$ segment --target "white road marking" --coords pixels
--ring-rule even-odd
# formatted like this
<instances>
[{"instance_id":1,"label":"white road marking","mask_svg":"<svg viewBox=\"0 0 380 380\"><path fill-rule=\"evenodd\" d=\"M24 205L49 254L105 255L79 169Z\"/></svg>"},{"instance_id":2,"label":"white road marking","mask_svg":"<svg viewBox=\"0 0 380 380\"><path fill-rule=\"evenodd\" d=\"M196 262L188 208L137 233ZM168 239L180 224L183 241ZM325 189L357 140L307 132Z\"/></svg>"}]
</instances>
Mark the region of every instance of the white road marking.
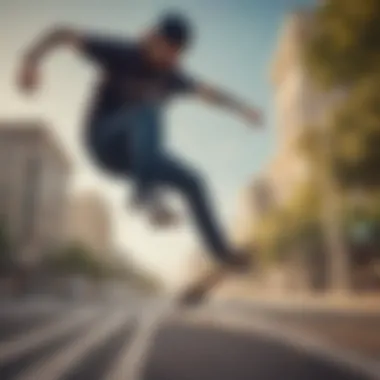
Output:
<instances>
[{"instance_id":1,"label":"white road marking","mask_svg":"<svg viewBox=\"0 0 380 380\"><path fill-rule=\"evenodd\" d=\"M57 380L61 378L84 356L103 342L111 335L123 327L131 316L131 313L119 312L106 319L102 318L100 322L97 321L86 328L75 341L68 344L60 350L49 357L44 358L18 376L15 380Z\"/></svg>"},{"instance_id":2,"label":"white road marking","mask_svg":"<svg viewBox=\"0 0 380 380\"><path fill-rule=\"evenodd\" d=\"M182 316L182 320L190 324L206 323L214 327L246 332L256 334L275 341L280 341L291 346L301 349L305 352L320 358L328 362L340 365L343 368L351 369L373 380L380 380L380 367L379 363L362 357L351 352L333 347L325 341L314 336L311 336L306 332L299 329L290 328L272 320L259 318L258 317L252 318L241 317L234 313L213 314L211 315L206 313L208 312L204 310L200 312L188 312Z\"/></svg>"},{"instance_id":3,"label":"white road marking","mask_svg":"<svg viewBox=\"0 0 380 380\"><path fill-rule=\"evenodd\" d=\"M116 360L113 368L106 378L108 380L143 380L145 367L147 363L149 355L153 346L156 335L160 328L167 320L171 318L182 309L181 301L184 293L195 284L199 283L199 279L196 282L186 285L178 292L162 302L161 308L150 313L146 310L142 312L142 316L139 325L136 329L133 336L122 349L120 354ZM220 276L220 270L216 274Z\"/></svg>"},{"instance_id":4,"label":"white road marking","mask_svg":"<svg viewBox=\"0 0 380 380\"><path fill-rule=\"evenodd\" d=\"M40 346L45 343L53 340L69 332L78 326L96 316L95 309L91 309L87 308L87 309L80 310L63 315L58 321L54 321L45 326L29 332L30 333L23 334L18 338L13 337L8 341L0 345L0 363L2 363L13 360L28 351Z\"/></svg>"},{"instance_id":5,"label":"white road marking","mask_svg":"<svg viewBox=\"0 0 380 380\"><path fill-rule=\"evenodd\" d=\"M115 361L113 368L106 378L108 380L143 380L143 373L148 356L153 345L156 334L159 328L169 315L176 312L177 308L176 301L171 300L168 304L164 304L162 308L153 313L142 313L141 318L132 338L128 340Z\"/></svg>"}]
</instances>

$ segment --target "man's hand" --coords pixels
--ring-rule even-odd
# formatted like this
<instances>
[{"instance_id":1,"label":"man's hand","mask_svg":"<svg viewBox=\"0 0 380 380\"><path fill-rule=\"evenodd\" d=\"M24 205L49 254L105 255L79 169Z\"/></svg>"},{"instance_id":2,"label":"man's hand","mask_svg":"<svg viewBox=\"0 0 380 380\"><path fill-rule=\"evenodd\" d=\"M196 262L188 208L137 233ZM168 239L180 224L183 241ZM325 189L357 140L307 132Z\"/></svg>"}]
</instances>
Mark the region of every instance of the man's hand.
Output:
<instances>
[{"instance_id":1,"label":"man's hand","mask_svg":"<svg viewBox=\"0 0 380 380\"><path fill-rule=\"evenodd\" d=\"M39 69L37 63L27 58L22 61L18 74L17 80L17 84L20 90L26 94L30 94L34 92L38 87L40 83L40 76Z\"/></svg>"},{"instance_id":2,"label":"man's hand","mask_svg":"<svg viewBox=\"0 0 380 380\"><path fill-rule=\"evenodd\" d=\"M260 127L263 126L263 117L261 111L257 109L253 108L245 108L247 109L243 109L242 115L250 125L255 125Z\"/></svg>"},{"instance_id":3,"label":"man's hand","mask_svg":"<svg viewBox=\"0 0 380 380\"><path fill-rule=\"evenodd\" d=\"M36 90L40 82L40 66L45 56L51 51L63 45L69 45L69 46L80 50L82 46L82 39L80 33L79 33L72 29L64 27L55 27L41 37L28 51L22 62L18 73L17 84L22 91L28 94Z\"/></svg>"}]
</instances>

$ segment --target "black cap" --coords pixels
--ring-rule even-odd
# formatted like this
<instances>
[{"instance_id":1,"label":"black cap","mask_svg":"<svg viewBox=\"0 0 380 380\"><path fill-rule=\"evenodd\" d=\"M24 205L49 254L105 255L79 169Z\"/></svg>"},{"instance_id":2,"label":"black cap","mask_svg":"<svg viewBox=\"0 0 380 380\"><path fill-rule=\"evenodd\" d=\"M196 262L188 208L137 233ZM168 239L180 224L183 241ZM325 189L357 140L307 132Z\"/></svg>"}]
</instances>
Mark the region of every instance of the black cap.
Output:
<instances>
[{"instance_id":1,"label":"black cap","mask_svg":"<svg viewBox=\"0 0 380 380\"><path fill-rule=\"evenodd\" d=\"M158 33L172 43L181 47L185 47L189 45L191 41L192 34L191 25L188 19L180 14L175 13L171 13L163 16L159 22L158 27Z\"/></svg>"}]
</instances>

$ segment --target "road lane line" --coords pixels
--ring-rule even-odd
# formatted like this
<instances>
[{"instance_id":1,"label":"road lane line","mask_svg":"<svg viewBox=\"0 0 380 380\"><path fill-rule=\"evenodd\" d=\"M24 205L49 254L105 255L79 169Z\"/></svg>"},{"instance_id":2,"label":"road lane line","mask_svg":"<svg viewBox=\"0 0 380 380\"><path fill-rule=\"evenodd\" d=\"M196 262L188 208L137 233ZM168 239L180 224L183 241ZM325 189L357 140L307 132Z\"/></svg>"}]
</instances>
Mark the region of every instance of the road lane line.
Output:
<instances>
[{"instance_id":1,"label":"road lane line","mask_svg":"<svg viewBox=\"0 0 380 380\"><path fill-rule=\"evenodd\" d=\"M149 355L154 344L154 340L157 332L169 315L176 312L177 308L176 302L171 301L167 304L164 304L162 308L153 313L143 312L139 320L139 324L134 332L133 336L129 339L121 350L121 352L116 359L114 365L109 373L106 377L106 380L143 380L143 372Z\"/></svg>"},{"instance_id":2,"label":"road lane line","mask_svg":"<svg viewBox=\"0 0 380 380\"><path fill-rule=\"evenodd\" d=\"M121 353L115 361L115 365L106 377L106 380L142 380L149 356L154 345L156 336L160 328L166 321L174 318L183 308L183 304L182 300L184 291L188 288L184 287L185 288L162 301L160 309L151 313L147 312L151 309L141 311L142 314L137 327L132 336L121 350Z\"/></svg>"},{"instance_id":3,"label":"road lane line","mask_svg":"<svg viewBox=\"0 0 380 380\"><path fill-rule=\"evenodd\" d=\"M127 323L132 314L124 311L115 314L108 318L108 315L93 323L81 333L75 341L67 344L61 349L50 356L42 358L41 360L27 369L21 374L14 379L17 380L57 380L61 378L80 361L83 357L105 341L111 335L122 328Z\"/></svg>"},{"instance_id":4,"label":"road lane line","mask_svg":"<svg viewBox=\"0 0 380 380\"><path fill-rule=\"evenodd\" d=\"M16 359L28 351L33 349L57 338L64 335L87 321L91 320L96 314L94 309L87 309L71 312L67 315L63 315L58 321L54 321L45 326L21 335L17 337L13 337L6 342L0 345L0 363L4 363Z\"/></svg>"}]
</instances>

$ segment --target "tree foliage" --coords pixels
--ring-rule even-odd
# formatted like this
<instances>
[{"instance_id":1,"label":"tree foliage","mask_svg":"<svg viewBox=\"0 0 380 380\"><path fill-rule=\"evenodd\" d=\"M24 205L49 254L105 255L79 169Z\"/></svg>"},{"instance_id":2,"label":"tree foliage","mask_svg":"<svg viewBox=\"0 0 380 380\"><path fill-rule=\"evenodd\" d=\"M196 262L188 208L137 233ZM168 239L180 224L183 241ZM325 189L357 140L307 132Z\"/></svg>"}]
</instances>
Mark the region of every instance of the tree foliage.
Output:
<instances>
[{"instance_id":1,"label":"tree foliage","mask_svg":"<svg viewBox=\"0 0 380 380\"><path fill-rule=\"evenodd\" d=\"M380 2L376 0L325 0L317 9L314 16L315 21L313 27L312 39L311 43L306 45L306 58L308 66L319 83L329 87L345 85L350 86L361 80L364 75L371 76L379 72L380 62Z\"/></svg>"},{"instance_id":2,"label":"tree foliage","mask_svg":"<svg viewBox=\"0 0 380 380\"><path fill-rule=\"evenodd\" d=\"M285 259L297 249L312 247L320 237L320 222L319 217L320 211L320 193L314 183L311 181L299 187L292 199L281 207L274 208L271 212L267 214L259 225L256 234L257 242L266 259L269 261Z\"/></svg>"},{"instance_id":3,"label":"tree foliage","mask_svg":"<svg viewBox=\"0 0 380 380\"><path fill-rule=\"evenodd\" d=\"M329 91L340 89L344 94L343 100L339 105L332 116L329 128L329 136L333 148L329 163L333 167L335 176L344 188L360 185L369 188L380 186L380 175L377 168L380 164L380 152L378 148L380 141L380 2L376 0L327 0L315 12L313 31L310 41L305 47L305 59L308 68L317 85L321 85L321 89ZM314 148L314 155L321 155L321 142L323 138L321 131L315 130L307 136L308 145Z\"/></svg>"},{"instance_id":4,"label":"tree foliage","mask_svg":"<svg viewBox=\"0 0 380 380\"><path fill-rule=\"evenodd\" d=\"M316 91L316 99L322 99L326 105L326 117L327 124L318 125L319 120L310 120L316 124L306 127L299 143L300 149L309 162L313 177L307 187L301 187L291 200L280 208L275 209L265 217L257 232L257 238L262 249L272 258L278 258L290 253L294 248L301 247L307 253L309 247L316 245L323 240L322 223L320 219L321 203L325 198L325 188L319 184L334 183L328 188L338 191L340 199L345 199L352 189L360 188L365 194L371 205L359 215L357 207L349 200L342 208L345 228L363 220L375 226L380 225L380 191L380 152L379 148L380 137L380 0L324 0L315 10L305 41L304 52L306 71L313 81L311 91Z\"/></svg>"},{"instance_id":5,"label":"tree foliage","mask_svg":"<svg viewBox=\"0 0 380 380\"><path fill-rule=\"evenodd\" d=\"M380 94L378 90L380 86L380 67L379 74L364 78L358 83L348 97L344 104L338 109L334 119L334 124L331 129L334 131L334 137L336 149L334 152L334 160L337 166L336 172L341 183L346 187L350 187L358 183L367 188L372 188L380 186L380 174L378 169L380 164L380 150L378 149L380 142Z\"/></svg>"},{"instance_id":6,"label":"tree foliage","mask_svg":"<svg viewBox=\"0 0 380 380\"><path fill-rule=\"evenodd\" d=\"M151 291L159 289L161 284L152 276L146 273L128 260L122 260L121 258L109 257L101 259L88 248L78 243L72 243L56 252L50 252L45 257L45 265L47 269L55 273L63 275L81 275L97 281L104 280L115 280L124 281L143 290Z\"/></svg>"},{"instance_id":7,"label":"tree foliage","mask_svg":"<svg viewBox=\"0 0 380 380\"><path fill-rule=\"evenodd\" d=\"M46 264L48 268L55 272L62 274L81 274L93 277L96 277L100 275L102 270L100 263L95 258L92 252L82 245L76 243L72 243L56 252L51 252L46 255Z\"/></svg>"}]
</instances>

